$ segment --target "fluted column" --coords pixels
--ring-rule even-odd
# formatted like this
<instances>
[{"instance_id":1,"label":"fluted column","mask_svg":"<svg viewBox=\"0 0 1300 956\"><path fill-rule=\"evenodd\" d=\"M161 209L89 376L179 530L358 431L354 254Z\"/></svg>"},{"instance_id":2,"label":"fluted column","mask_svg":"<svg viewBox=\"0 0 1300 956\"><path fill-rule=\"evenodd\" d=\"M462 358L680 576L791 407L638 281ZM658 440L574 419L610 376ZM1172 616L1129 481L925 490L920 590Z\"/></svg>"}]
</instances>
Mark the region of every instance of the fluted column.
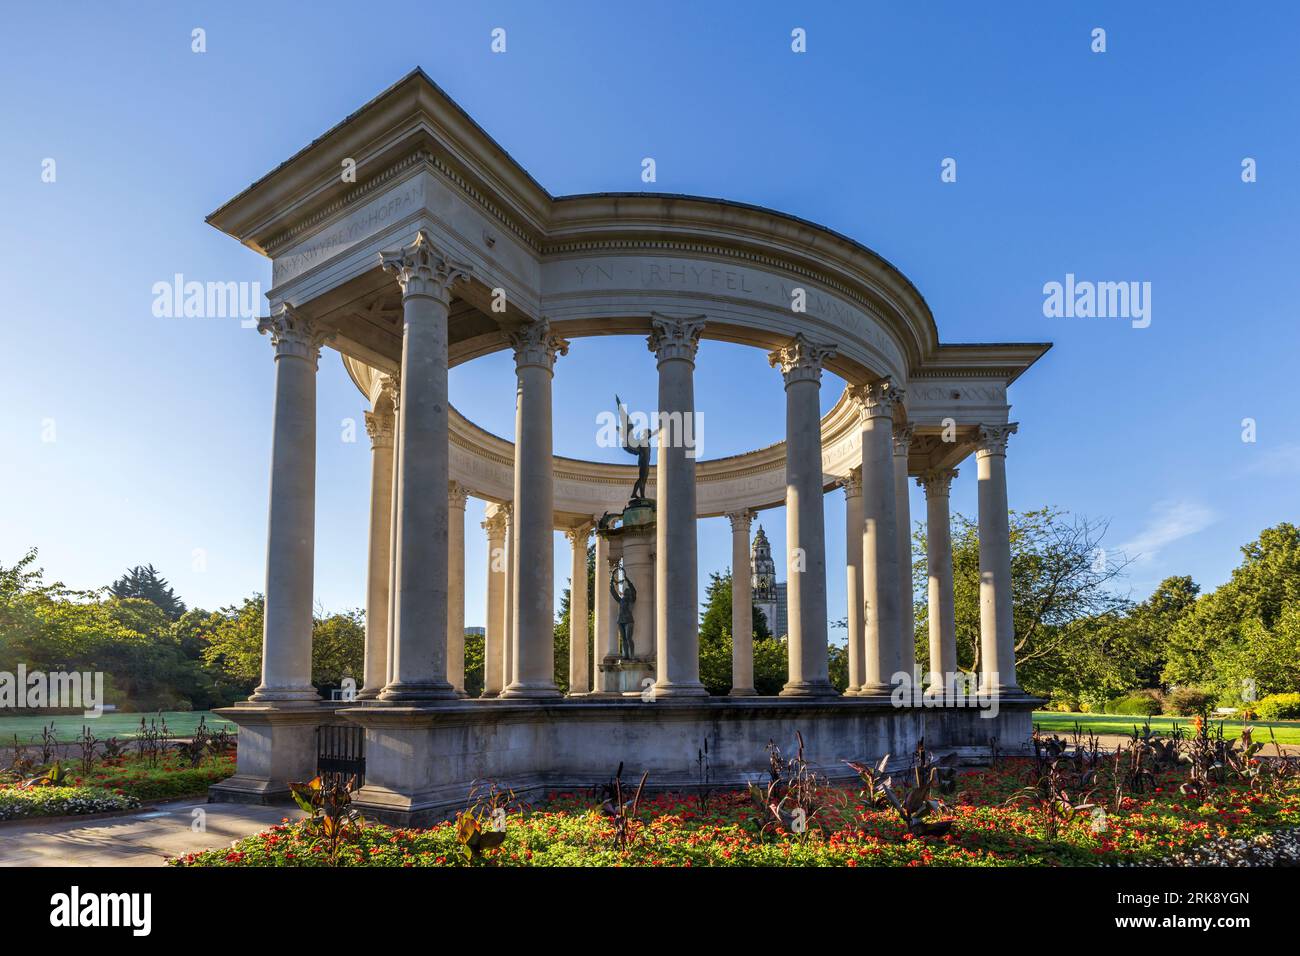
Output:
<instances>
[{"instance_id":1,"label":"fluted column","mask_svg":"<svg viewBox=\"0 0 1300 956\"><path fill-rule=\"evenodd\" d=\"M752 582L750 571L750 530L754 516L754 511L746 510L727 514L732 530L732 628L733 651L731 696L757 696L754 684L753 651Z\"/></svg>"},{"instance_id":2,"label":"fluted column","mask_svg":"<svg viewBox=\"0 0 1300 956\"><path fill-rule=\"evenodd\" d=\"M785 383L787 415L786 448L786 499L788 568L787 585L789 677L781 696L834 696L836 692L828 678L827 618L822 463L820 427L820 380L823 362L836 353L833 346L814 343L800 333L786 346L769 353L770 364L781 367Z\"/></svg>"},{"instance_id":3,"label":"fluted column","mask_svg":"<svg viewBox=\"0 0 1300 956\"><path fill-rule=\"evenodd\" d=\"M591 691L589 645L589 605L587 583L587 543L593 527L591 523L585 523L566 531L566 537L570 542L572 551L569 617L570 656L569 661L569 694L586 694Z\"/></svg>"},{"instance_id":4,"label":"fluted column","mask_svg":"<svg viewBox=\"0 0 1300 956\"><path fill-rule=\"evenodd\" d=\"M595 540L595 561L593 641L593 672L596 692L602 693L615 689L607 686L600 669L600 665L606 657L615 654L615 629L617 615L608 585L611 568L609 541L604 535L597 534Z\"/></svg>"},{"instance_id":5,"label":"fluted column","mask_svg":"<svg viewBox=\"0 0 1300 956\"><path fill-rule=\"evenodd\" d=\"M897 670L914 676L916 669L914 596L912 577L912 553L910 503L908 476L908 460L915 426L895 423L893 434L894 490L896 502L896 530L899 551L898 558L900 592L901 638L898 644Z\"/></svg>"},{"instance_id":6,"label":"fluted column","mask_svg":"<svg viewBox=\"0 0 1300 956\"><path fill-rule=\"evenodd\" d=\"M491 505L481 527L485 530L487 539L487 574L484 655L484 688L481 696L489 698L498 696L503 688L504 640L506 565L505 539L507 520L501 506Z\"/></svg>"},{"instance_id":7,"label":"fluted column","mask_svg":"<svg viewBox=\"0 0 1300 956\"><path fill-rule=\"evenodd\" d=\"M447 664L448 680L461 698L466 696L464 675L465 597L465 552L464 527L467 497L467 492L456 481L449 481L448 541L448 599Z\"/></svg>"},{"instance_id":8,"label":"fluted column","mask_svg":"<svg viewBox=\"0 0 1300 956\"><path fill-rule=\"evenodd\" d=\"M864 679L860 694L864 696L888 696L898 660L902 623L899 573L895 483L892 434L894 405L902 400L902 393L887 378L874 383L853 387L853 395L858 400L861 418L863 534Z\"/></svg>"},{"instance_id":9,"label":"fluted column","mask_svg":"<svg viewBox=\"0 0 1300 956\"><path fill-rule=\"evenodd\" d=\"M955 612L949 502L951 483L958 473L956 469L935 469L917 477L917 484L924 489L926 500L926 538L927 542L929 669L931 687L936 694L946 687L948 682L957 671Z\"/></svg>"},{"instance_id":10,"label":"fluted column","mask_svg":"<svg viewBox=\"0 0 1300 956\"><path fill-rule=\"evenodd\" d=\"M516 616L515 611L517 568L516 538L517 530L514 520L514 508L509 502L502 506L506 529L504 563L503 626L503 641L501 652L503 690L515 680L514 657L514 649L516 644L515 627Z\"/></svg>"},{"instance_id":11,"label":"fluted column","mask_svg":"<svg viewBox=\"0 0 1300 956\"><path fill-rule=\"evenodd\" d=\"M1015 649L1008 502L1005 467L1007 440L1019 429L1016 423L980 426L976 459L977 463L980 581L981 690L1014 693L1019 691L1015 671Z\"/></svg>"},{"instance_id":12,"label":"fluted column","mask_svg":"<svg viewBox=\"0 0 1300 956\"><path fill-rule=\"evenodd\" d=\"M316 376L320 348L329 335L286 303L272 316L259 321L258 331L269 334L275 351L275 392L261 680L250 699L256 701L312 701L320 699L311 681L314 569L316 441Z\"/></svg>"},{"instance_id":13,"label":"fluted column","mask_svg":"<svg viewBox=\"0 0 1300 956\"><path fill-rule=\"evenodd\" d=\"M847 695L854 696L859 694L865 681L865 661L863 607L863 508L861 466L851 470L850 475L841 481L845 496L847 588L847 632L848 682Z\"/></svg>"},{"instance_id":14,"label":"fluted column","mask_svg":"<svg viewBox=\"0 0 1300 956\"><path fill-rule=\"evenodd\" d=\"M697 545L696 519L695 448L687 446L687 438L696 436L693 381L694 361L704 324L699 317L677 319L654 315L647 343L656 356L659 375L658 400L658 456L655 481L656 493L655 615L657 676L655 696L707 696L707 691L699 679Z\"/></svg>"},{"instance_id":15,"label":"fluted column","mask_svg":"<svg viewBox=\"0 0 1300 956\"><path fill-rule=\"evenodd\" d=\"M387 683L388 623L391 559L395 419L391 378L385 377L372 411L366 413L365 422L372 449L372 461L365 644L362 688L358 695L359 699L376 698Z\"/></svg>"},{"instance_id":16,"label":"fluted column","mask_svg":"<svg viewBox=\"0 0 1300 956\"><path fill-rule=\"evenodd\" d=\"M468 277L468 267L452 262L434 246L427 232L421 231L410 245L380 254L383 267L394 274L402 289L403 321L401 380L404 388L397 423L401 449L398 466L396 541L397 552L395 626L393 646L392 679L380 696L384 700L413 701L456 697L456 690L447 679L448 451L448 313L453 282Z\"/></svg>"},{"instance_id":17,"label":"fluted column","mask_svg":"<svg viewBox=\"0 0 1300 956\"><path fill-rule=\"evenodd\" d=\"M514 482L514 525L517 533L514 540L514 676L501 695L507 698L546 698L560 696L554 680L554 655L553 624L554 602L552 430L552 382L555 357L567 352L568 342L553 334L545 318L529 323L511 335L517 369L517 404Z\"/></svg>"}]
</instances>

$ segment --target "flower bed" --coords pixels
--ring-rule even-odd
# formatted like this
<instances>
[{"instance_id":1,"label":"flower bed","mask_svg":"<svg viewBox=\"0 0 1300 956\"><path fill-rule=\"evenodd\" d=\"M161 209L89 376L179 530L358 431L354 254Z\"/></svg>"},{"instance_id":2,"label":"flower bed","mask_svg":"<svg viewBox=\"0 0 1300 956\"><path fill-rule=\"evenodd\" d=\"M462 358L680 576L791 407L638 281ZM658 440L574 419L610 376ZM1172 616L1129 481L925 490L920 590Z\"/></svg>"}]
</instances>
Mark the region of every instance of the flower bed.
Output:
<instances>
[{"instance_id":1,"label":"flower bed","mask_svg":"<svg viewBox=\"0 0 1300 956\"><path fill-rule=\"evenodd\" d=\"M169 753L158 758L156 765L151 767L147 759L136 757L129 757L116 762L105 761L93 767L89 773L82 772L79 767L68 767L72 782L125 793L144 801L205 795L209 786L232 775L235 770L235 758L233 754L205 758L196 768L177 755Z\"/></svg>"},{"instance_id":2,"label":"flower bed","mask_svg":"<svg viewBox=\"0 0 1300 956\"><path fill-rule=\"evenodd\" d=\"M910 834L896 812L867 804L856 788L825 787L819 796L822 807L805 834L761 832L762 816L747 792L716 793L707 798L668 794L644 798L637 813L632 846L622 851L614 845L612 824L591 795L571 793L551 794L539 809L510 812L503 846L486 852L481 860L505 866L965 866L1060 865L1081 866L1152 863L1226 839L1245 840L1300 825L1300 780L1290 779L1269 792L1224 784L1201 796L1179 792L1187 770L1177 768L1154 775L1153 787L1110 803L1105 815L1084 811L1058 823L1054 836L1039 808L1006 801L1033 775L1032 760L1002 760L996 768L958 773L955 793L943 797L946 806L937 816L954 821L949 834L925 838ZM464 863L453 822L421 830L404 830L365 824L337 851L338 866L440 866ZM325 866L331 854L318 832L306 824L286 822L227 848L189 855L170 862L187 866Z\"/></svg>"},{"instance_id":3,"label":"flower bed","mask_svg":"<svg viewBox=\"0 0 1300 956\"><path fill-rule=\"evenodd\" d=\"M0 787L0 821L34 817L52 817L89 814L132 809L139 806L140 801L134 796L89 786L48 786L22 790L10 787Z\"/></svg>"}]
</instances>

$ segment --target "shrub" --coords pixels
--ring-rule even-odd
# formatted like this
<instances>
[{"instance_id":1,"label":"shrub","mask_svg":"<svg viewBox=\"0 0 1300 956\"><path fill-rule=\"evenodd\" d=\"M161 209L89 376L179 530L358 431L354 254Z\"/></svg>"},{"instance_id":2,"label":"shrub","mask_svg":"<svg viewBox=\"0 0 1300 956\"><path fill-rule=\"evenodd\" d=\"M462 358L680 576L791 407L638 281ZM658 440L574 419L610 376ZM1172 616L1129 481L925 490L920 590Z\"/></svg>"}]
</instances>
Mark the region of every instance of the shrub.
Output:
<instances>
[{"instance_id":1,"label":"shrub","mask_svg":"<svg viewBox=\"0 0 1300 956\"><path fill-rule=\"evenodd\" d=\"M0 821L29 817L43 817L88 814L116 810L132 809L139 806L139 800L133 796L115 793L101 788L78 786L55 786L21 790L14 788L0 788Z\"/></svg>"},{"instance_id":2,"label":"shrub","mask_svg":"<svg viewBox=\"0 0 1300 956\"><path fill-rule=\"evenodd\" d=\"M1266 696L1256 703L1253 707L1261 719L1270 720L1300 719L1300 693L1280 693Z\"/></svg>"},{"instance_id":3,"label":"shrub","mask_svg":"<svg viewBox=\"0 0 1300 956\"><path fill-rule=\"evenodd\" d=\"M1052 694L1050 707L1051 709L1066 713L1079 711L1080 702L1077 696L1069 693L1056 692Z\"/></svg>"},{"instance_id":4,"label":"shrub","mask_svg":"<svg viewBox=\"0 0 1300 956\"><path fill-rule=\"evenodd\" d=\"M1166 704L1166 712L1179 716L1192 716L1203 715L1216 706L1217 698L1213 692L1201 688L1191 687L1176 688L1168 697Z\"/></svg>"},{"instance_id":5,"label":"shrub","mask_svg":"<svg viewBox=\"0 0 1300 956\"><path fill-rule=\"evenodd\" d=\"M1136 693L1130 693L1107 704L1106 713L1111 714L1130 716L1155 716L1162 712L1161 702L1148 694Z\"/></svg>"}]
</instances>

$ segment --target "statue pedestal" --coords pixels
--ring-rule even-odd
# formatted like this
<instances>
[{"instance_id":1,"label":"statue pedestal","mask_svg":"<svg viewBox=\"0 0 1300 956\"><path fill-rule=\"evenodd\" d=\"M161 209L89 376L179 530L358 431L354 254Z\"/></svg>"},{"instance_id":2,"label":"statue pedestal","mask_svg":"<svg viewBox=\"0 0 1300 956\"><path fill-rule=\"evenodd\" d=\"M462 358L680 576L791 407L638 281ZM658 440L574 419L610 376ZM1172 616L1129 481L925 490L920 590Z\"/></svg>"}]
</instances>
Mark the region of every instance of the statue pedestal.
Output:
<instances>
[{"instance_id":1,"label":"statue pedestal","mask_svg":"<svg viewBox=\"0 0 1300 956\"><path fill-rule=\"evenodd\" d=\"M608 623L613 632L608 638L608 652L598 662L599 678L597 686L604 695L641 696L647 678L651 684L656 680L655 583L656 538L655 501L639 498L630 501L622 513L620 526L596 532L609 540L612 552L621 560L625 579L635 588L635 599L632 604L632 655L622 658L617 635L617 606L611 608L613 619Z\"/></svg>"},{"instance_id":2,"label":"statue pedestal","mask_svg":"<svg viewBox=\"0 0 1300 956\"><path fill-rule=\"evenodd\" d=\"M614 657L607 657L600 663L600 670L606 678L605 686L610 687L610 693L628 697L640 697L647 692L647 688L652 688L656 678L655 660L653 656L647 657L637 657L626 659Z\"/></svg>"}]
</instances>

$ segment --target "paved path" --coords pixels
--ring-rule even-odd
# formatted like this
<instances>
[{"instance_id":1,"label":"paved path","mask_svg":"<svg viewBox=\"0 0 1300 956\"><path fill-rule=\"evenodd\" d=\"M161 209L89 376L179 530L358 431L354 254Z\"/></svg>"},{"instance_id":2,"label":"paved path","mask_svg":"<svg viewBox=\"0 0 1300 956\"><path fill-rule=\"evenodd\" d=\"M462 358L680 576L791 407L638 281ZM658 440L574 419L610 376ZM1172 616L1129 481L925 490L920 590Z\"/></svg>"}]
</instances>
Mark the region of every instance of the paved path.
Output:
<instances>
[{"instance_id":1,"label":"paved path","mask_svg":"<svg viewBox=\"0 0 1300 956\"><path fill-rule=\"evenodd\" d=\"M132 814L87 821L71 820L54 823L36 821L0 824L0 866L162 866L167 857L224 846L281 821L285 817L296 818L302 815L296 807L246 805L222 803L208 804L199 798L156 805ZM203 810L204 830L195 831L196 809Z\"/></svg>"}]
</instances>

